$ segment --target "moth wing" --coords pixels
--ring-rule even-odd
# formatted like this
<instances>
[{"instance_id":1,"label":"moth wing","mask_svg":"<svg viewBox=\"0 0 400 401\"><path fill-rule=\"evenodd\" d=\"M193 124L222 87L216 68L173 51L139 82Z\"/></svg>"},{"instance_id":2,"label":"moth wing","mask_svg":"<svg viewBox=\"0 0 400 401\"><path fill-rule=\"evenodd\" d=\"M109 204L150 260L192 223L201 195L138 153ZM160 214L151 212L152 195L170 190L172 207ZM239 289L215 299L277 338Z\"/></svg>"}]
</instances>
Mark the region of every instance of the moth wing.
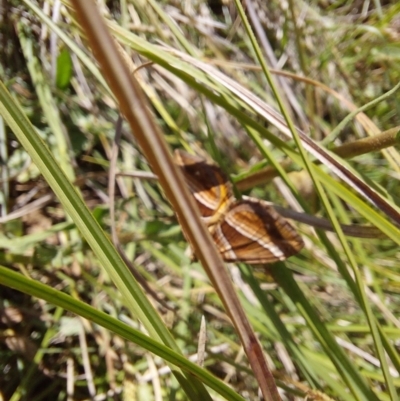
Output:
<instances>
[{"instance_id":1,"label":"moth wing","mask_svg":"<svg viewBox=\"0 0 400 401\"><path fill-rule=\"evenodd\" d=\"M302 239L292 225L270 206L257 199L248 198L248 199L234 202L231 206L221 222L215 226L213 233L213 238L224 260L228 262L244 262L250 264L256 264L271 263L285 259L297 253L303 248L304 244Z\"/></svg>"},{"instance_id":2,"label":"moth wing","mask_svg":"<svg viewBox=\"0 0 400 401\"><path fill-rule=\"evenodd\" d=\"M175 152L175 162L181 169L184 175L186 181L195 199L202 217L206 224L214 224L226 210L233 201L233 197L232 186L227 177L218 166L208 162L199 156L195 156L178 149Z\"/></svg>"}]
</instances>

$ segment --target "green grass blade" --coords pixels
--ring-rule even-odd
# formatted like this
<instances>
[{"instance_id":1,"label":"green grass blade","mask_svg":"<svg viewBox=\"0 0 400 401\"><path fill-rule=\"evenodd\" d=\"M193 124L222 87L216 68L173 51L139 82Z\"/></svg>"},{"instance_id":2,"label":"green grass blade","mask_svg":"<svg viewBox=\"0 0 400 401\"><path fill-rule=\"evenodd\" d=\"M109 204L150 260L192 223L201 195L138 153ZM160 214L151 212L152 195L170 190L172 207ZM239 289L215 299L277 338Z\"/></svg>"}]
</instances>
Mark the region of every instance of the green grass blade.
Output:
<instances>
[{"instance_id":1,"label":"green grass blade","mask_svg":"<svg viewBox=\"0 0 400 401\"><path fill-rule=\"evenodd\" d=\"M173 365L199 378L208 386L227 399L232 400L243 401L242 397L204 369L186 359L185 357L159 342L109 315L90 306L60 291L38 282L25 277L5 267L0 266L0 283L46 301L57 306L74 313L99 325L159 356Z\"/></svg>"}]
</instances>

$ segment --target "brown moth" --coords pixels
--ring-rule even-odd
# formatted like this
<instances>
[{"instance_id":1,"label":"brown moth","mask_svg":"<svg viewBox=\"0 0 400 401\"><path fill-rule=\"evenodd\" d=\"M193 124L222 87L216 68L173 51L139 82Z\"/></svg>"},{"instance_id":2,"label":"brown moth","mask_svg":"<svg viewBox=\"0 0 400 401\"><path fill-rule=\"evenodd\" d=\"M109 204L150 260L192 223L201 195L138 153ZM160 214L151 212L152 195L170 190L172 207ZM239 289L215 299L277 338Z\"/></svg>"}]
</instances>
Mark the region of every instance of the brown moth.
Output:
<instances>
[{"instance_id":1,"label":"brown moth","mask_svg":"<svg viewBox=\"0 0 400 401\"><path fill-rule=\"evenodd\" d=\"M227 177L218 166L210 163L200 157L189 154L181 150L175 150L175 163L181 167L190 190L196 201L203 220L207 225L219 251L226 262L242 262L250 264L256 264L271 263L284 260L300 251L304 245L303 241L293 226L272 207L261 200L253 198L248 198L237 201L233 195L232 186Z\"/></svg>"}]
</instances>

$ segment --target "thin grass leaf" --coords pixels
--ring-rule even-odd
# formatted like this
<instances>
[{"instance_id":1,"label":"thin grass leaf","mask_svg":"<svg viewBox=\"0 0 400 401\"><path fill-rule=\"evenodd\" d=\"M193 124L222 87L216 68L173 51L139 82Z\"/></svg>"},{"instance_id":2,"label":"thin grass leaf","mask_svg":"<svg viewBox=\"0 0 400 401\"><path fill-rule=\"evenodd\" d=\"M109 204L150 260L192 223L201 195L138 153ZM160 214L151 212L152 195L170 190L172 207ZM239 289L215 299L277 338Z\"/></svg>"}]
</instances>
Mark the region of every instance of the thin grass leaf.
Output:
<instances>
[{"instance_id":1,"label":"thin grass leaf","mask_svg":"<svg viewBox=\"0 0 400 401\"><path fill-rule=\"evenodd\" d=\"M242 397L208 372L202 368L186 359L185 357L159 342L122 322L66 294L41 283L27 278L5 267L0 266L0 283L9 286L25 293L46 301L59 307L72 312L93 322L131 341L164 359L179 368L191 373L195 377L199 377L211 388L227 399L232 400L243 401ZM199 394L192 393L194 399L198 398ZM181 383L185 380L181 375Z\"/></svg>"}]
</instances>

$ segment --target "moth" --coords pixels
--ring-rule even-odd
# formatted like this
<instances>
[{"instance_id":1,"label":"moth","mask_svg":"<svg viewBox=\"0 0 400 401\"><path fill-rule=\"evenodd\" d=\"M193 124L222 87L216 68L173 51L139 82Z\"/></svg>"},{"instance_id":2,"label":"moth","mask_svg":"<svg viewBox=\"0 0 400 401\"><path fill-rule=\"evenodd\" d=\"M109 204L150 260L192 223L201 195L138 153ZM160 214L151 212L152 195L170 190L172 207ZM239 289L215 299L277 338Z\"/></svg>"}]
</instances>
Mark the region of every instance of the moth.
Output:
<instances>
[{"instance_id":1,"label":"moth","mask_svg":"<svg viewBox=\"0 0 400 401\"><path fill-rule=\"evenodd\" d=\"M208 227L214 241L223 259L227 262L242 262L250 264L265 264L283 260L299 252L304 247L304 242L293 226L272 207L262 200L247 197L241 200L235 199L230 181L220 168L216 165L208 162L201 157L192 155L181 150L175 150L175 162L181 168L188 186L196 201L203 220Z\"/></svg>"}]
</instances>

